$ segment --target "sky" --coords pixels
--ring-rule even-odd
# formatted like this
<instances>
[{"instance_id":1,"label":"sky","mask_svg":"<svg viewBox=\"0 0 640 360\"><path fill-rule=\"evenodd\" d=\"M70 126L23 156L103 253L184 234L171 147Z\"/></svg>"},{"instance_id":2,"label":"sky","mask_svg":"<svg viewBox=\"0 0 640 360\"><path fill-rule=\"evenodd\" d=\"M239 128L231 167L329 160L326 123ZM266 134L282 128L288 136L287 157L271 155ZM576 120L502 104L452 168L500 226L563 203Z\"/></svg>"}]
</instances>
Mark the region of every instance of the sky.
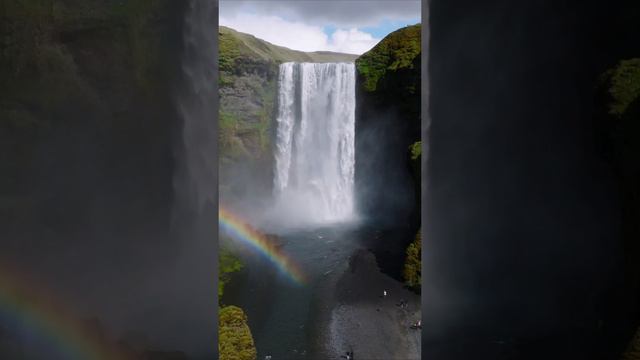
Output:
<instances>
[{"instance_id":1,"label":"sky","mask_svg":"<svg viewBox=\"0 0 640 360\"><path fill-rule=\"evenodd\" d=\"M254 0L250 1L236 0L219 0L219 24L247 33L274 44L302 51L331 51L355 54L362 54L370 49L385 36L391 32L407 25L412 25L420 22L421 2L414 0L287 0Z\"/></svg>"}]
</instances>

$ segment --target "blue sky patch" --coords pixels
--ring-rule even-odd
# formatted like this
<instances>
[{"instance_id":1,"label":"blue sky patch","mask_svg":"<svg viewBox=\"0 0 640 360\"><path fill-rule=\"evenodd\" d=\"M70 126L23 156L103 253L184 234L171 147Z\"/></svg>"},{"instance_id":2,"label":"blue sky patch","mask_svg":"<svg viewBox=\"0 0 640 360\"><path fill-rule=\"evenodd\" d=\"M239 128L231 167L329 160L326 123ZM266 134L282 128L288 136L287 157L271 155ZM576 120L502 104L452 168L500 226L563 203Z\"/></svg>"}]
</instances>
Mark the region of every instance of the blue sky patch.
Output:
<instances>
[{"instance_id":1,"label":"blue sky patch","mask_svg":"<svg viewBox=\"0 0 640 360\"><path fill-rule=\"evenodd\" d=\"M398 29L406 26L415 24L420 23L420 19L421 18L417 17L406 21L404 20L391 20L387 19L382 22L374 27L366 27L360 28L361 31L369 33L376 38L382 38L394 31Z\"/></svg>"}]
</instances>

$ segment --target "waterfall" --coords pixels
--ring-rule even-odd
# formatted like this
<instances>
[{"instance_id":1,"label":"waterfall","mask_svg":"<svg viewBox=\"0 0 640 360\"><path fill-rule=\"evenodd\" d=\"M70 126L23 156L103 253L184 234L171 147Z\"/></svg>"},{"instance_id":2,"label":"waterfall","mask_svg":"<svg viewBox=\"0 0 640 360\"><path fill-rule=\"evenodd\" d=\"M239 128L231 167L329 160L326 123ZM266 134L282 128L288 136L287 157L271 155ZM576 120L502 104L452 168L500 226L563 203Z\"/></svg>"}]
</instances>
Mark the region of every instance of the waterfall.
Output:
<instances>
[{"instance_id":1,"label":"waterfall","mask_svg":"<svg viewBox=\"0 0 640 360\"><path fill-rule=\"evenodd\" d=\"M211 305L217 300L217 289L210 279L217 278L217 176L218 167L216 121L218 101L216 61L217 53L214 44L217 38L217 1L190 0L185 3L186 9L183 27L182 84L176 88L176 103L181 122L175 134L174 206L171 227L175 245L175 262L167 264L167 274L156 274L165 284L158 293L163 302L155 305L158 309L156 331L153 335L164 346L184 351L190 358L217 358L217 342L216 307ZM179 327L180 335L176 337L175 330Z\"/></svg>"},{"instance_id":2,"label":"waterfall","mask_svg":"<svg viewBox=\"0 0 640 360\"><path fill-rule=\"evenodd\" d=\"M275 157L274 186L275 196L280 203L294 205L298 215L303 213L309 216L309 220L320 222L328 222L348 220L354 214L354 198L353 194L355 158L355 66L351 63L294 63L290 62L281 64L279 70L277 126Z\"/></svg>"}]
</instances>

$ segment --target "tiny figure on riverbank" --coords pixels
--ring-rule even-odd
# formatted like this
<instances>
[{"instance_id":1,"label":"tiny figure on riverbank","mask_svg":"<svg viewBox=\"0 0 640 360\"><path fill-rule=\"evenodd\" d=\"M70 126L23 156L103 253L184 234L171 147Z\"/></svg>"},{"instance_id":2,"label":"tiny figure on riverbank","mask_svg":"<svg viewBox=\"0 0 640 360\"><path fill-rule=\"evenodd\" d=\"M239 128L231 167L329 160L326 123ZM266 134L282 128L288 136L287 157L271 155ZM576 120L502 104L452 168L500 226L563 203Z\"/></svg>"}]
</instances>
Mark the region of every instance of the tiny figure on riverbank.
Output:
<instances>
[{"instance_id":1,"label":"tiny figure on riverbank","mask_svg":"<svg viewBox=\"0 0 640 360\"><path fill-rule=\"evenodd\" d=\"M421 320L417 320L414 324L411 325L411 329L420 329L422 328L421 324Z\"/></svg>"},{"instance_id":2,"label":"tiny figure on riverbank","mask_svg":"<svg viewBox=\"0 0 640 360\"><path fill-rule=\"evenodd\" d=\"M386 297L387 295L387 291L385 290L383 290L383 297Z\"/></svg>"},{"instance_id":3,"label":"tiny figure on riverbank","mask_svg":"<svg viewBox=\"0 0 640 360\"><path fill-rule=\"evenodd\" d=\"M341 358L344 358L348 360L354 360L353 354L352 350L351 352L347 351L346 354L347 355L342 355Z\"/></svg>"},{"instance_id":4,"label":"tiny figure on riverbank","mask_svg":"<svg viewBox=\"0 0 640 360\"><path fill-rule=\"evenodd\" d=\"M403 309L407 307L408 306L408 302L406 300L402 299L401 299L399 303L396 305Z\"/></svg>"}]
</instances>

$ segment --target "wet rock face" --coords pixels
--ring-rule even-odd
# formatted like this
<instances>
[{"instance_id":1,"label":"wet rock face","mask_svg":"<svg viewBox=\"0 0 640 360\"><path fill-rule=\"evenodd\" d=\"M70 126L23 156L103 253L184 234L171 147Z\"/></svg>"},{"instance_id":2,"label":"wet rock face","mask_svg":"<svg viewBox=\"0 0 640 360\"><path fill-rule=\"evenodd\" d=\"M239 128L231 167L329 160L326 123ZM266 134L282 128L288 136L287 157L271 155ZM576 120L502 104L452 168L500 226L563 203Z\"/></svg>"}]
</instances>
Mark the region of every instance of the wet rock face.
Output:
<instances>
[{"instance_id":1,"label":"wet rock face","mask_svg":"<svg viewBox=\"0 0 640 360\"><path fill-rule=\"evenodd\" d=\"M269 121L275 99L275 81L271 78L263 76L257 73L243 73L242 75L234 76L230 80L232 83L228 86L221 87L219 91L221 111L231 114L237 119L239 128L246 128L245 133L249 132L250 128L257 127L263 121ZM254 149L250 154L254 157L259 157L261 152L267 152L268 149Z\"/></svg>"},{"instance_id":2,"label":"wet rock face","mask_svg":"<svg viewBox=\"0 0 640 360\"><path fill-rule=\"evenodd\" d=\"M242 198L247 196L246 188L240 188L244 183L237 181L239 175L244 179L253 179L251 189L260 189L259 194L267 194L271 192L273 160L272 133L276 125L273 120L274 105L276 101L276 81L277 67L274 63L264 62L257 64L252 61L251 66L247 68L240 66L232 73L220 74L224 78L225 84L219 88L221 117L226 117L230 119L230 124L222 125L220 148L220 163L221 169L219 178L220 182L221 195Z\"/></svg>"},{"instance_id":3,"label":"wet rock face","mask_svg":"<svg viewBox=\"0 0 640 360\"><path fill-rule=\"evenodd\" d=\"M445 360L472 356L483 359L528 358L614 358L624 349L628 319L636 316L628 296L636 298L637 290L623 291L619 198L613 172L596 149L597 127L594 123L594 90L600 74L620 60L611 55L623 53L618 36L619 15L631 11L620 0L604 6L593 1L552 2L548 1L515 3L501 0L481 2L459 1L432 1L430 17L430 112L431 118L427 191L428 224L425 228L424 272L425 299L425 321L423 349L427 356ZM489 346L496 337L508 342L511 354L504 354L507 345ZM480 346L457 346L475 351L453 353L453 347L464 342Z\"/></svg>"},{"instance_id":4,"label":"wet rock face","mask_svg":"<svg viewBox=\"0 0 640 360\"><path fill-rule=\"evenodd\" d=\"M408 222L417 224L419 215L419 171L411 167L410 146L421 139L421 77L420 24L401 29L389 35L370 51L357 59L356 112L356 185L359 210L368 217L395 224Z\"/></svg>"}]
</instances>

